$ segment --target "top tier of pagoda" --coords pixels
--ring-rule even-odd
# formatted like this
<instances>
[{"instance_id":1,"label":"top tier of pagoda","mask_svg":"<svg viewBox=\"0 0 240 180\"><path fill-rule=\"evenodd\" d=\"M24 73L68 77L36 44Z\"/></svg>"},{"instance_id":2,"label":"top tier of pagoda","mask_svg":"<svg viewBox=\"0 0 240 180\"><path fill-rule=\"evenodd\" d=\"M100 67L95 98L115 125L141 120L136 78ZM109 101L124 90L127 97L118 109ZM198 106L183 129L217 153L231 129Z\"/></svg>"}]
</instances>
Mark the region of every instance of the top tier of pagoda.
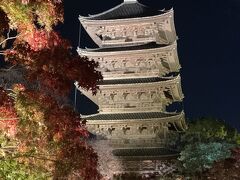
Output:
<instances>
[{"instance_id":1,"label":"top tier of pagoda","mask_svg":"<svg viewBox=\"0 0 240 180\"><path fill-rule=\"evenodd\" d=\"M148 7L140 3L135 0L125 0L124 2L117 6L100 14L90 15L86 17L82 16L79 16L79 20L80 20L83 26L95 43L100 47L111 47L132 46L144 44L151 42L155 42L158 44L169 44L173 43L177 39L175 30L173 10L157 10Z\"/></svg>"}]
</instances>

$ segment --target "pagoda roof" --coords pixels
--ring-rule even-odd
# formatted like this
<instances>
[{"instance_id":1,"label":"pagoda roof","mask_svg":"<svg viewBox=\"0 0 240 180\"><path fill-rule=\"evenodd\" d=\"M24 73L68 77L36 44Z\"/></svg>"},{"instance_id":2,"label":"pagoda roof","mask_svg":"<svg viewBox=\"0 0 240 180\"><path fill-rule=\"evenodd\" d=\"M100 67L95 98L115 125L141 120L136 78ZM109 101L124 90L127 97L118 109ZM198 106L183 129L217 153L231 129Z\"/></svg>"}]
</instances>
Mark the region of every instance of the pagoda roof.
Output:
<instances>
[{"instance_id":1,"label":"pagoda roof","mask_svg":"<svg viewBox=\"0 0 240 180\"><path fill-rule=\"evenodd\" d=\"M127 2L126 1L108 10L98 14L92 15L87 16L89 17L83 17L90 20L104 20L123 19L130 18L145 17L159 15L164 13L164 11L163 11L148 7L136 1L133 1Z\"/></svg>"},{"instance_id":2,"label":"pagoda roof","mask_svg":"<svg viewBox=\"0 0 240 180\"><path fill-rule=\"evenodd\" d=\"M161 82L165 81L169 81L174 79L178 77L178 76L174 77L156 77L142 78L126 79L114 79L104 80L98 83L98 85L107 85L124 84L131 84L148 83Z\"/></svg>"},{"instance_id":3,"label":"pagoda roof","mask_svg":"<svg viewBox=\"0 0 240 180\"><path fill-rule=\"evenodd\" d=\"M142 157L147 156L165 156L178 155L178 152L170 150L169 149L156 147L146 148L142 147L144 148L135 148L117 149L113 150L113 154L116 156L127 157L134 157L138 156Z\"/></svg>"},{"instance_id":4,"label":"pagoda roof","mask_svg":"<svg viewBox=\"0 0 240 180\"><path fill-rule=\"evenodd\" d=\"M123 51L130 51L139 50L152 49L166 47L170 45L158 44L157 44L154 42L151 43L148 43L143 45L133 46L116 47L106 48L108 47L104 48L97 48L93 49L87 48L83 50L85 50L89 52L106 52Z\"/></svg>"},{"instance_id":5,"label":"pagoda roof","mask_svg":"<svg viewBox=\"0 0 240 180\"><path fill-rule=\"evenodd\" d=\"M148 119L161 118L172 117L177 116L182 114L182 112L178 113L173 113L155 112L138 112L134 113L108 113L104 114L100 113L92 115L86 116L81 117L87 120L115 120L136 119L141 120Z\"/></svg>"}]
</instances>

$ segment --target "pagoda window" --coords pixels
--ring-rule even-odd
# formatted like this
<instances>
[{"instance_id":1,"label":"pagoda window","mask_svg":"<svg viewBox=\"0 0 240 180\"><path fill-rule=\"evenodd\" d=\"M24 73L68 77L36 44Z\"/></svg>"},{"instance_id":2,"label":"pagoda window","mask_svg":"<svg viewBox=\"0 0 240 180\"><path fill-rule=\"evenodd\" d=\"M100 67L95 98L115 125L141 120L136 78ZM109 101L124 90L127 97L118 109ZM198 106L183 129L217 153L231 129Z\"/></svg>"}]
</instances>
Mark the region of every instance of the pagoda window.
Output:
<instances>
[{"instance_id":1,"label":"pagoda window","mask_svg":"<svg viewBox=\"0 0 240 180\"><path fill-rule=\"evenodd\" d=\"M150 36L151 34L151 30L150 29L146 29L144 33L146 37L147 36Z\"/></svg>"},{"instance_id":2,"label":"pagoda window","mask_svg":"<svg viewBox=\"0 0 240 180\"><path fill-rule=\"evenodd\" d=\"M138 30L136 29L134 29L134 37L137 37L138 33Z\"/></svg>"},{"instance_id":3,"label":"pagoda window","mask_svg":"<svg viewBox=\"0 0 240 180\"><path fill-rule=\"evenodd\" d=\"M115 61L114 64L114 68L120 68L122 63L118 61Z\"/></svg>"},{"instance_id":4,"label":"pagoda window","mask_svg":"<svg viewBox=\"0 0 240 180\"><path fill-rule=\"evenodd\" d=\"M116 38L116 34L115 30L112 30L111 35L111 36L114 40Z\"/></svg>"},{"instance_id":5,"label":"pagoda window","mask_svg":"<svg viewBox=\"0 0 240 180\"><path fill-rule=\"evenodd\" d=\"M125 67L131 67L131 63L128 61L125 62Z\"/></svg>"},{"instance_id":6,"label":"pagoda window","mask_svg":"<svg viewBox=\"0 0 240 180\"><path fill-rule=\"evenodd\" d=\"M158 132L159 128L158 126L154 126L153 129L153 133L156 134Z\"/></svg>"},{"instance_id":7,"label":"pagoda window","mask_svg":"<svg viewBox=\"0 0 240 180\"><path fill-rule=\"evenodd\" d=\"M143 92L138 92L137 94L137 98L140 99L141 99L141 96Z\"/></svg>"},{"instance_id":8,"label":"pagoda window","mask_svg":"<svg viewBox=\"0 0 240 180\"><path fill-rule=\"evenodd\" d=\"M126 37L127 36L127 32L125 28L123 30L123 37Z\"/></svg>"},{"instance_id":9,"label":"pagoda window","mask_svg":"<svg viewBox=\"0 0 240 180\"><path fill-rule=\"evenodd\" d=\"M108 128L108 130L109 134L113 134L112 133L115 129L115 128L111 126L111 127Z\"/></svg>"},{"instance_id":10,"label":"pagoda window","mask_svg":"<svg viewBox=\"0 0 240 180\"><path fill-rule=\"evenodd\" d=\"M115 99L116 95L117 94L110 94L110 97L113 102L116 98Z\"/></svg>"},{"instance_id":11,"label":"pagoda window","mask_svg":"<svg viewBox=\"0 0 240 180\"><path fill-rule=\"evenodd\" d=\"M169 123L168 125L168 129L171 131L177 130L176 129L173 123Z\"/></svg>"},{"instance_id":12,"label":"pagoda window","mask_svg":"<svg viewBox=\"0 0 240 180\"><path fill-rule=\"evenodd\" d=\"M126 124L123 128L122 126L123 133L126 134L128 130L129 132L130 128L130 126L129 128Z\"/></svg>"},{"instance_id":13,"label":"pagoda window","mask_svg":"<svg viewBox=\"0 0 240 180\"><path fill-rule=\"evenodd\" d=\"M125 101L127 97L127 95L130 93L123 93L123 97Z\"/></svg>"},{"instance_id":14,"label":"pagoda window","mask_svg":"<svg viewBox=\"0 0 240 180\"><path fill-rule=\"evenodd\" d=\"M165 139L165 130L166 129L163 128L159 129L159 130L157 134L159 138L164 139Z\"/></svg>"},{"instance_id":15,"label":"pagoda window","mask_svg":"<svg viewBox=\"0 0 240 180\"><path fill-rule=\"evenodd\" d=\"M146 93L144 92L140 94L140 100L147 100L148 98Z\"/></svg>"},{"instance_id":16,"label":"pagoda window","mask_svg":"<svg viewBox=\"0 0 240 180\"><path fill-rule=\"evenodd\" d=\"M126 67L127 62L128 61L124 60L122 62L123 67Z\"/></svg>"},{"instance_id":17,"label":"pagoda window","mask_svg":"<svg viewBox=\"0 0 240 180\"><path fill-rule=\"evenodd\" d=\"M148 59L148 63L147 61L148 65L148 67L151 67L152 63L153 65L153 60L152 59Z\"/></svg>"},{"instance_id":18,"label":"pagoda window","mask_svg":"<svg viewBox=\"0 0 240 180\"><path fill-rule=\"evenodd\" d=\"M111 62L112 68L116 68L115 67L116 62L114 61Z\"/></svg>"},{"instance_id":19,"label":"pagoda window","mask_svg":"<svg viewBox=\"0 0 240 180\"><path fill-rule=\"evenodd\" d=\"M134 96L132 94L128 93L124 93L123 95L125 100L134 100Z\"/></svg>"},{"instance_id":20,"label":"pagoda window","mask_svg":"<svg viewBox=\"0 0 240 180\"><path fill-rule=\"evenodd\" d=\"M141 61L139 66L142 67L146 67L146 63Z\"/></svg>"},{"instance_id":21,"label":"pagoda window","mask_svg":"<svg viewBox=\"0 0 240 180\"><path fill-rule=\"evenodd\" d=\"M147 130L147 127L142 125L142 127L141 125L138 129L141 134L144 130Z\"/></svg>"},{"instance_id":22,"label":"pagoda window","mask_svg":"<svg viewBox=\"0 0 240 180\"><path fill-rule=\"evenodd\" d=\"M153 100L157 98L156 92L151 92L151 99Z\"/></svg>"},{"instance_id":23,"label":"pagoda window","mask_svg":"<svg viewBox=\"0 0 240 180\"><path fill-rule=\"evenodd\" d=\"M141 60L139 58L136 62L136 66L140 66Z\"/></svg>"},{"instance_id":24,"label":"pagoda window","mask_svg":"<svg viewBox=\"0 0 240 180\"><path fill-rule=\"evenodd\" d=\"M169 91L164 91L164 93L165 97L169 99L173 99L173 97Z\"/></svg>"}]
</instances>

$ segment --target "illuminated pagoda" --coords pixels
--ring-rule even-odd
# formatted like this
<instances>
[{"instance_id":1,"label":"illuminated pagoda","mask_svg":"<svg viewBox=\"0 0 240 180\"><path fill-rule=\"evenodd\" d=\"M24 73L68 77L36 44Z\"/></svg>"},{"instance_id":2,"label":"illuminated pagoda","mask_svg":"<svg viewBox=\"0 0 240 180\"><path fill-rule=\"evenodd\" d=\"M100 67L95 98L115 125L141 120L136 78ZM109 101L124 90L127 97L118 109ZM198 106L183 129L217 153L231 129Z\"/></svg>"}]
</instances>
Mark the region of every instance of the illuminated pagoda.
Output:
<instances>
[{"instance_id":1,"label":"illuminated pagoda","mask_svg":"<svg viewBox=\"0 0 240 180\"><path fill-rule=\"evenodd\" d=\"M169 132L174 131L182 132L186 129L184 112L167 112L166 107L175 102L181 102L184 97L181 87L181 79L179 73L181 67L179 63L177 51L177 38L174 25L174 14L173 9L167 10L155 10L140 3L135 0L125 0L124 2L113 8L102 13L86 17L80 16L79 20L86 31L99 48L95 49L84 48L86 49L77 48L79 55L86 56L91 60L99 62L99 69L102 73L104 78L99 84L99 91L95 97L91 93L79 88L82 94L86 95L90 99L99 107L99 113L86 116L88 130L98 137L102 137L110 140L111 144L114 148L114 154L125 161L132 169L153 171L157 170L157 159L162 156L164 146Z\"/></svg>"}]
</instances>

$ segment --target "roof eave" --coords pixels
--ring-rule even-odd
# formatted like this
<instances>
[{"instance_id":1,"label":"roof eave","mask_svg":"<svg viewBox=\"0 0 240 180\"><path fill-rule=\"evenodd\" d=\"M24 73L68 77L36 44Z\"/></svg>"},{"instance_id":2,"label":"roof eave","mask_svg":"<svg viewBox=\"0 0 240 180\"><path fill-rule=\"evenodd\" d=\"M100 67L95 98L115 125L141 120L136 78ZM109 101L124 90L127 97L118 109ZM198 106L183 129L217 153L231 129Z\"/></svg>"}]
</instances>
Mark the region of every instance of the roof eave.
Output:
<instances>
[{"instance_id":1,"label":"roof eave","mask_svg":"<svg viewBox=\"0 0 240 180\"><path fill-rule=\"evenodd\" d=\"M137 20L142 19L140 20L147 19L145 20L155 18L168 15L168 14L172 15L174 11L172 7L171 9L167 10L164 11L164 13L162 13L163 11L159 11L160 14L156 15L148 16L139 17L129 18L125 18L109 19L103 19L99 20L93 19L90 18L94 16L83 16L79 15L79 19L82 23L82 21L86 21L90 23L93 22L100 22L98 23L106 22L113 23L111 22L116 22L116 19L118 23L121 23L122 21L131 20Z\"/></svg>"},{"instance_id":2,"label":"roof eave","mask_svg":"<svg viewBox=\"0 0 240 180\"><path fill-rule=\"evenodd\" d=\"M168 115L170 116L155 118L151 118L154 119L165 119L180 118L185 117L185 115L184 111L182 111L177 113L175 112L163 112L167 115ZM86 115L82 115L81 113L81 118L83 118L87 120L88 121L105 121L103 120L98 119L94 120L89 120L87 119L93 117L103 114L123 114L121 113L96 113L98 114ZM124 121L127 120L135 120L133 119L123 119ZM149 119L144 119L147 120L151 120ZM135 113L133 112L132 112L133 114ZM134 112L137 113L139 112Z\"/></svg>"},{"instance_id":3,"label":"roof eave","mask_svg":"<svg viewBox=\"0 0 240 180\"><path fill-rule=\"evenodd\" d=\"M128 53L138 53L148 51L158 51L169 50L177 47L177 43L175 40L173 43L163 47L158 47L142 49L129 50L123 51L119 50L121 51L95 51L91 49L85 48L86 49L82 48L79 48L78 46L77 51L78 53L84 56L99 56L103 55L107 53L108 56L115 55L123 54ZM98 48L94 50L100 49L102 48Z\"/></svg>"}]
</instances>

